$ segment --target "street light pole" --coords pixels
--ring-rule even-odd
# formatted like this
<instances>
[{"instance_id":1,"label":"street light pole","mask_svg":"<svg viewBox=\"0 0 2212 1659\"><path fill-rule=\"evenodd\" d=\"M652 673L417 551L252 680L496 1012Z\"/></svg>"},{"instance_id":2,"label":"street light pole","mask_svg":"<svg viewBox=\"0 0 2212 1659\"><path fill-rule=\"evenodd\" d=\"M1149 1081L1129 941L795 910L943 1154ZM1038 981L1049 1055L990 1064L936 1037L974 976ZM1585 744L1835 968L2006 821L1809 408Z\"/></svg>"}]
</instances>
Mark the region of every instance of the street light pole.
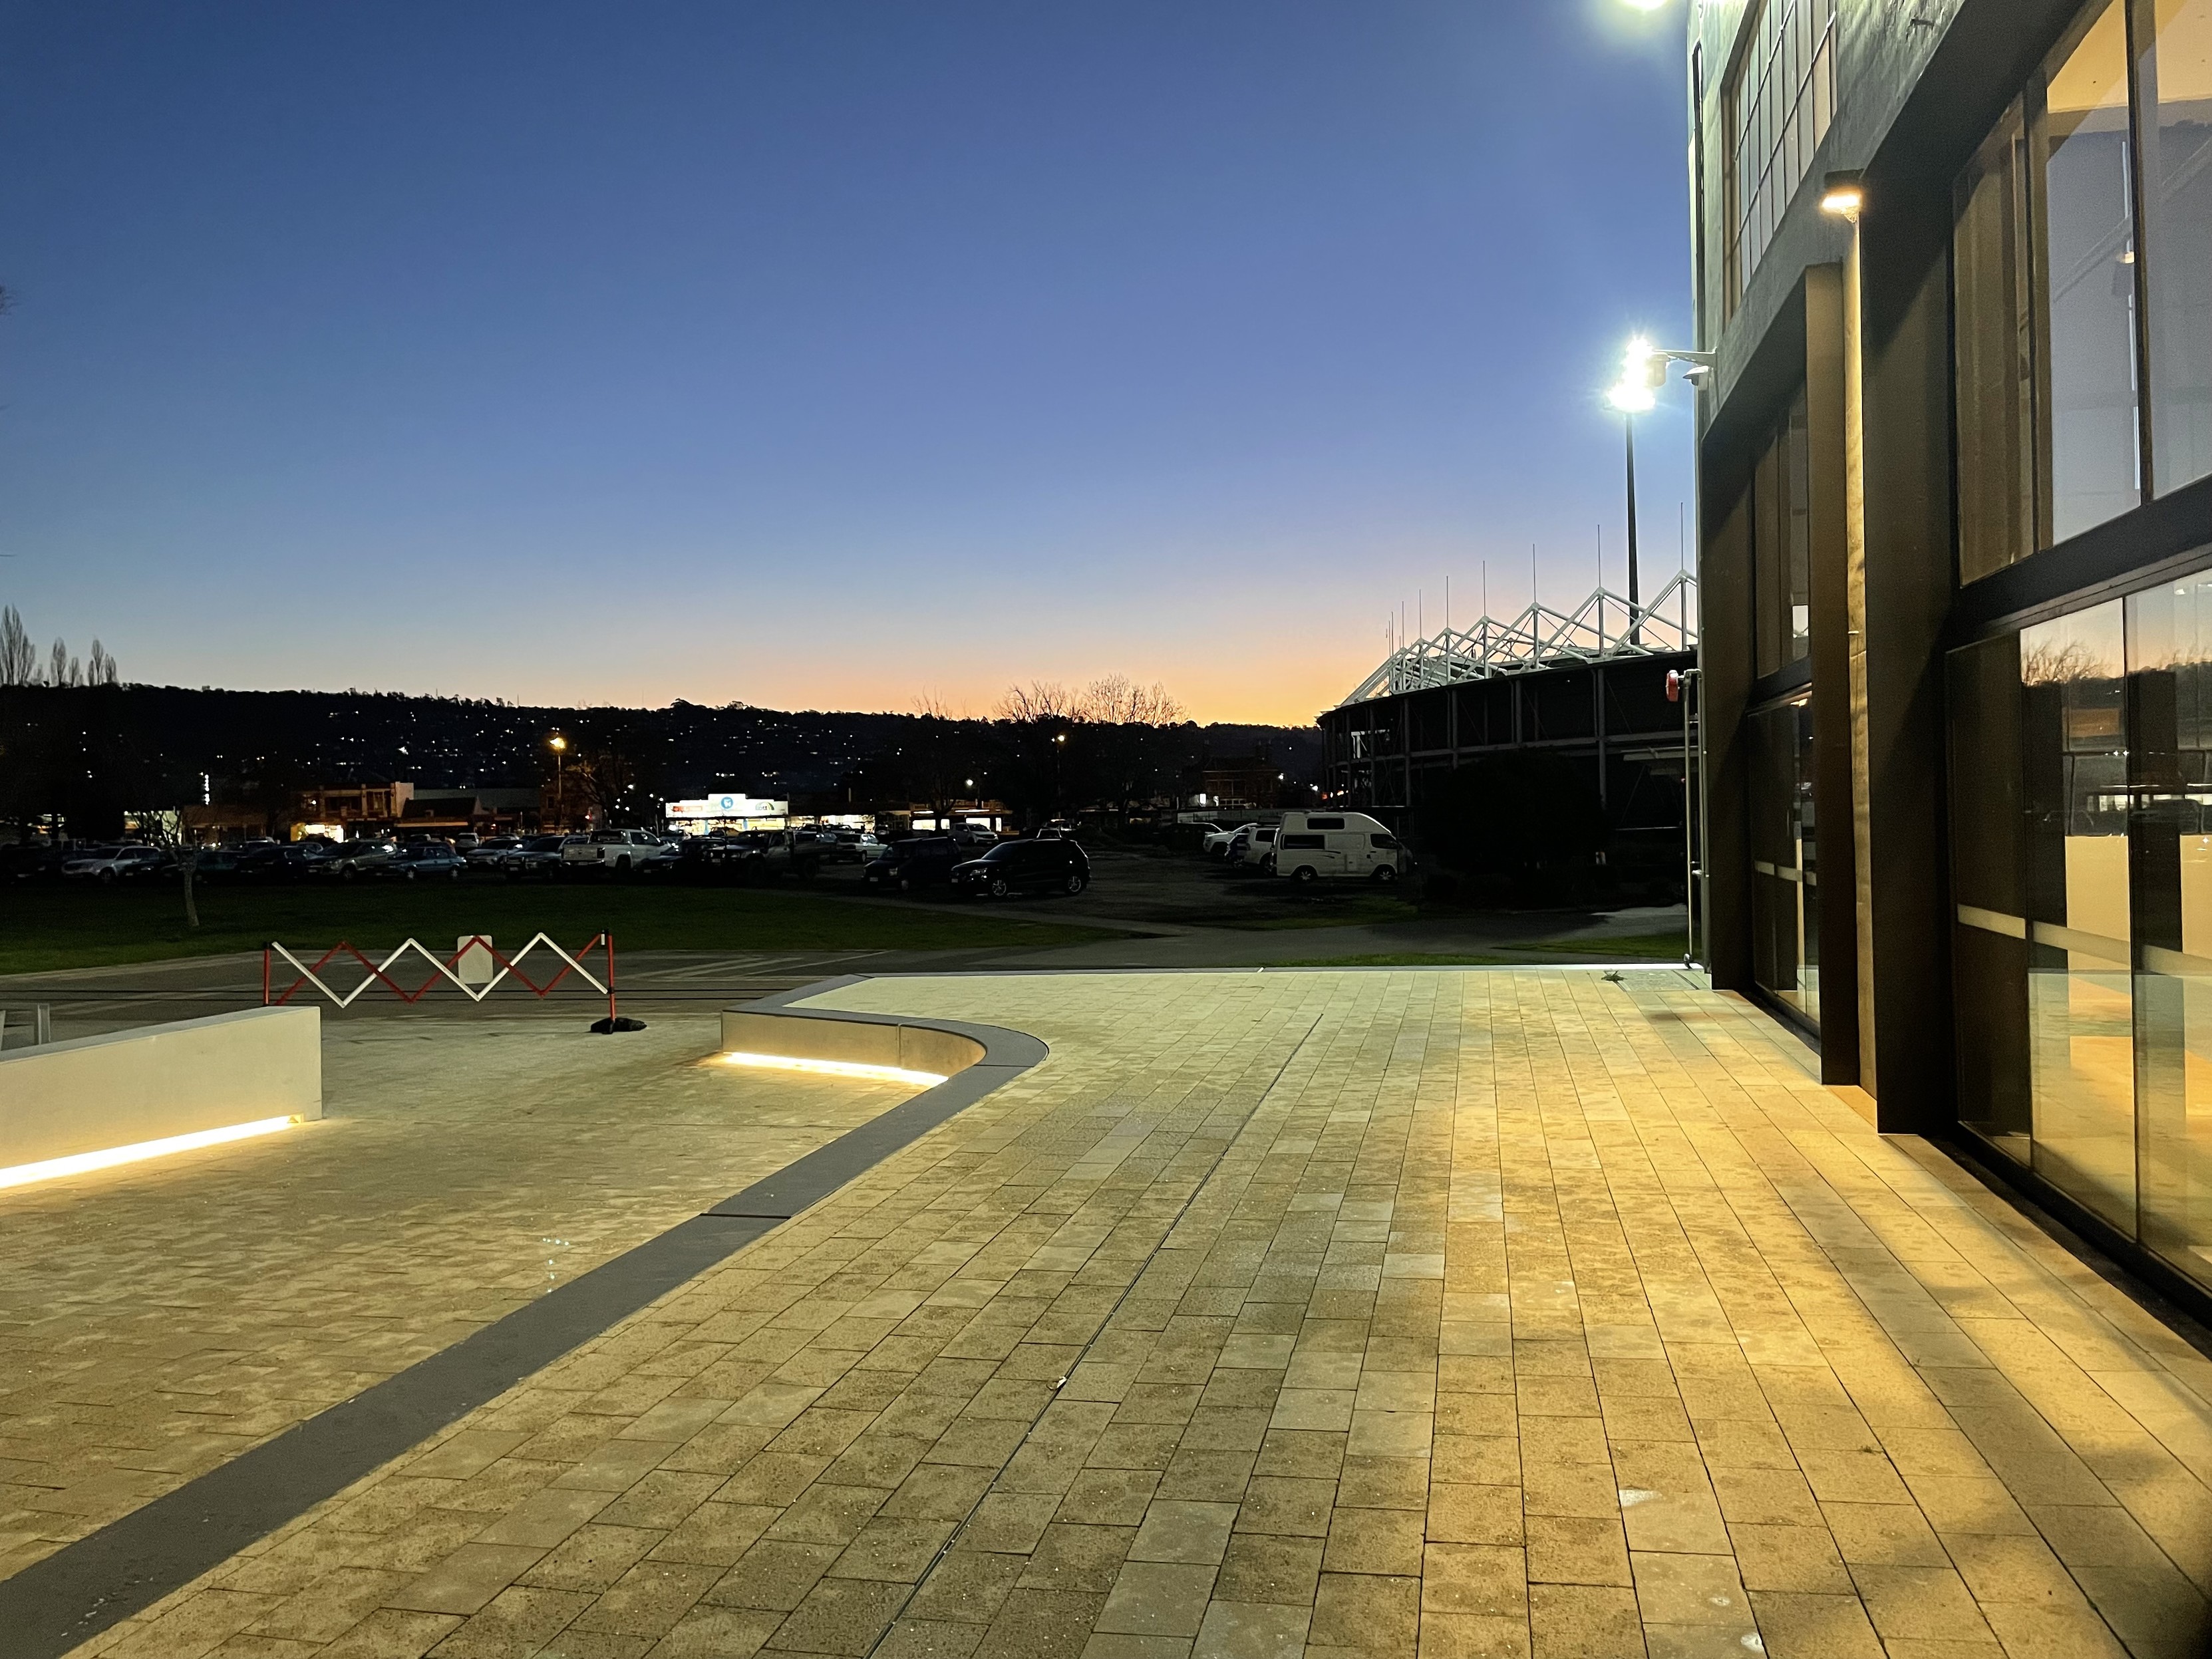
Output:
<instances>
[{"instance_id":1,"label":"street light pole","mask_svg":"<svg viewBox=\"0 0 2212 1659\"><path fill-rule=\"evenodd\" d=\"M1636 641L1640 635L1640 592L1634 430L1634 410L1624 410L1626 458L1627 578L1627 597L1630 608L1630 641Z\"/></svg>"}]
</instances>

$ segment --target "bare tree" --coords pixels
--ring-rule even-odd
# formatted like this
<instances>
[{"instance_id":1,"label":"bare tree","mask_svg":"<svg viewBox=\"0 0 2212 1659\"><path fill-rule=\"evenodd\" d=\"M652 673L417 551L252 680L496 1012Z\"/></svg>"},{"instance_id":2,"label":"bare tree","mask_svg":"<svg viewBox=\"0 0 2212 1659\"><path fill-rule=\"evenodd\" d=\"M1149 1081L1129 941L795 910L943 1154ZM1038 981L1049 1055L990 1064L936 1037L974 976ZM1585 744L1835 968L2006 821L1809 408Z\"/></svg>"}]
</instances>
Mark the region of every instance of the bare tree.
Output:
<instances>
[{"instance_id":1,"label":"bare tree","mask_svg":"<svg viewBox=\"0 0 2212 1659\"><path fill-rule=\"evenodd\" d=\"M15 608L11 605L0 611L0 686L18 686L33 684L37 678L37 653Z\"/></svg>"},{"instance_id":2,"label":"bare tree","mask_svg":"<svg viewBox=\"0 0 2212 1659\"><path fill-rule=\"evenodd\" d=\"M119 671L114 658L106 651L99 639L94 638L85 667L85 683L89 685L114 685L119 684Z\"/></svg>"},{"instance_id":3,"label":"bare tree","mask_svg":"<svg viewBox=\"0 0 2212 1659\"><path fill-rule=\"evenodd\" d=\"M2103 659L2088 642L2077 639L2057 644L2040 644L2022 653L2021 680L2024 684L2053 684L2119 678L2119 665Z\"/></svg>"},{"instance_id":4,"label":"bare tree","mask_svg":"<svg viewBox=\"0 0 2212 1659\"><path fill-rule=\"evenodd\" d=\"M1064 721L1077 718L1078 699L1064 684L1056 682L1032 681L1028 686L1012 686L995 706L994 713L999 720L1018 722Z\"/></svg>"},{"instance_id":5,"label":"bare tree","mask_svg":"<svg viewBox=\"0 0 2212 1659\"><path fill-rule=\"evenodd\" d=\"M1139 685L1118 672L1094 681L1085 690L1078 702L1074 718L1099 724L1157 726L1174 724L1186 713L1178 702L1158 681L1147 687Z\"/></svg>"},{"instance_id":6,"label":"bare tree","mask_svg":"<svg viewBox=\"0 0 2212 1659\"><path fill-rule=\"evenodd\" d=\"M50 653L46 684L52 686L80 686L84 683L82 662L70 655L64 640L57 637Z\"/></svg>"}]
</instances>

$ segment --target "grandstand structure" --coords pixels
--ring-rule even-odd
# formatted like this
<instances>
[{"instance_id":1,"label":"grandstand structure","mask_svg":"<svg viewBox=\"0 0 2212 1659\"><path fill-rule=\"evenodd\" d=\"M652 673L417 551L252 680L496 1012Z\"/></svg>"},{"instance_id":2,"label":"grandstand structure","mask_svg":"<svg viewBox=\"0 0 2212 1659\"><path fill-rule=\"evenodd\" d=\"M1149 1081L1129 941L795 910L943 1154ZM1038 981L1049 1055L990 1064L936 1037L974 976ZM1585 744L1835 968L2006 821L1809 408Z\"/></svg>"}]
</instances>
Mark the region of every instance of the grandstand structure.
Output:
<instances>
[{"instance_id":1,"label":"grandstand structure","mask_svg":"<svg viewBox=\"0 0 2212 1659\"><path fill-rule=\"evenodd\" d=\"M1695 667L1698 631L1696 579L1686 572L1670 580L1647 604L1634 604L1601 586L1569 611L1534 604L1509 621L1486 616L1467 629L1449 629L1395 650L1337 706L1319 715L1325 746L1324 787L1332 803L1373 813L1419 848L1446 801L1465 799L1442 787L1459 768L1501 753L1544 752L1583 766L1614 838L1607 861L1646 871L1656 890L1665 889L1680 870L1693 793L1690 772L1694 744L1681 703L1668 697L1668 675Z\"/></svg>"}]
</instances>

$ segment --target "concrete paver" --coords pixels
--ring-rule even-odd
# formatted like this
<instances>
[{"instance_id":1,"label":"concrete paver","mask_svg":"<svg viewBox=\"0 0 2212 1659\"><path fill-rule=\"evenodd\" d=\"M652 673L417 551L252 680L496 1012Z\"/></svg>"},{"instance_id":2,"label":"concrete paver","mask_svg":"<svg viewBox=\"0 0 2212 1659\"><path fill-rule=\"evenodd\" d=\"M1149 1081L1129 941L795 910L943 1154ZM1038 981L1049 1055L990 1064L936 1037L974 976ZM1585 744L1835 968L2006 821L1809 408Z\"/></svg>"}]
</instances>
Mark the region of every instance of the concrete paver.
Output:
<instances>
[{"instance_id":1,"label":"concrete paver","mask_svg":"<svg viewBox=\"0 0 2212 1659\"><path fill-rule=\"evenodd\" d=\"M694 1015L613 1039L537 1020L471 1026L433 1020L367 1022L325 1032L326 1119L276 1135L0 1194L0 1577L495 1320L911 1095L911 1088L702 1066L718 1023ZM439 1466L465 1477L507 1444L471 1435L447 1447Z\"/></svg>"},{"instance_id":2,"label":"concrete paver","mask_svg":"<svg viewBox=\"0 0 2212 1659\"><path fill-rule=\"evenodd\" d=\"M1771 1023L1678 976L1528 970L878 980L834 993L837 1006L1009 1024L1046 1038L1053 1057L801 1216L81 1652L135 1656L949 1654L1123 1656L1431 1655L2185 1654L2212 1586L2212 1364L1923 1144L1879 1138Z\"/></svg>"}]
</instances>

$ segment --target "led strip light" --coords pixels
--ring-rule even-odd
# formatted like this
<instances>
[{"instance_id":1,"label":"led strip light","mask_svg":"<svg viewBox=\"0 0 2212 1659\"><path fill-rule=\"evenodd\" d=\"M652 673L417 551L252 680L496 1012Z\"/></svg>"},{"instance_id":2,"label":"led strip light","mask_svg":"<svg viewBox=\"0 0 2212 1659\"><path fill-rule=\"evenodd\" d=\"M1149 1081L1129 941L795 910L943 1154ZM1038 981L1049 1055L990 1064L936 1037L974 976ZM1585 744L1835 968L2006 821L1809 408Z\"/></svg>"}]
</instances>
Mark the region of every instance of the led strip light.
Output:
<instances>
[{"instance_id":1,"label":"led strip light","mask_svg":"<svg viewBox=\"0 0 2212 1659\"><path fill-rule=\"evenodd\" d=\"M303 1121L297 1115L279 1116L3 1169L0 1169L0 1189L22 1186L274 1133L294 1126Z\"/></svg>"},{"instance_id":2,"label":"led strip light","mask_svg":"<svg viewBox=\"0 0 2212 1659\"><path fill-rule=\"evenodd\" d=\"M947 1081L945 1075L892 1066L827 1060L819 1060L732 1050L719 1056L723 1062L736 1066L783 1070L907 1084L920 1087L933 1087Z\"/></svg>"}]
</instances>

